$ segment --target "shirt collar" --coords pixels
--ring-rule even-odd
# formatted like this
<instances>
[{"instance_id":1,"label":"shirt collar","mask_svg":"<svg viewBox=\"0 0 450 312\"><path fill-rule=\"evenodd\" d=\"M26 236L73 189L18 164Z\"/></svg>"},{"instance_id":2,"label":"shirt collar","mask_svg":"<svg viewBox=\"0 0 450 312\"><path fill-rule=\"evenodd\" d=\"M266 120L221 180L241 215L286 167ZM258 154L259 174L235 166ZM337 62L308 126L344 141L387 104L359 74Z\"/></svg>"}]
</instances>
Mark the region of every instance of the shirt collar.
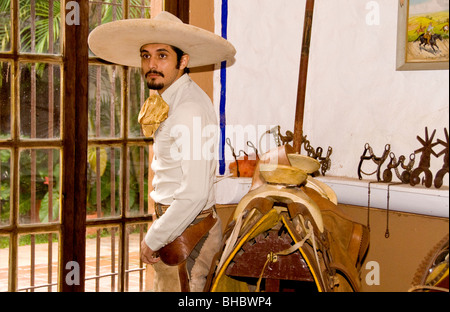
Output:
<instances>
[{"instance_id":1,"label":"shirt collar","mask_svg":"<svg viewBox=\"0 0 450 312\"><path fill-rule=\"evenodd\" d=\"M170 106L172 105L175 99L175 96L180 87L191 80L188 74L183 74L183 75L170 85L161 95L164 101Z\"/></svg>"}]
</instances>

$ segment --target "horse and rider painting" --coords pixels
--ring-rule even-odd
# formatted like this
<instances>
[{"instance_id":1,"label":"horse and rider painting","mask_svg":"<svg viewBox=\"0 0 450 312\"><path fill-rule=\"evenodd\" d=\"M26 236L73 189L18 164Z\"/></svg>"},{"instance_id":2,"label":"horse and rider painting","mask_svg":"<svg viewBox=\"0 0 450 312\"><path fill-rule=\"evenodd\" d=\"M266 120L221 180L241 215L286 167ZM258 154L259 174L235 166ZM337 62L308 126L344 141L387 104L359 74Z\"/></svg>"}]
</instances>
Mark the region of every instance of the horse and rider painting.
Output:
<instances>
[{"instance_id":1,"label":"horse and rider painting","mask_svg":"<svg viewBox=\"0 0 450 312\"><path fill-rule=\"evenodd\" d=\"M409 0L409 9L407 31L406 57L408 62L433 61L449 61L449 12L448 1L422 0Z\"/></svg>"}]
</instances>

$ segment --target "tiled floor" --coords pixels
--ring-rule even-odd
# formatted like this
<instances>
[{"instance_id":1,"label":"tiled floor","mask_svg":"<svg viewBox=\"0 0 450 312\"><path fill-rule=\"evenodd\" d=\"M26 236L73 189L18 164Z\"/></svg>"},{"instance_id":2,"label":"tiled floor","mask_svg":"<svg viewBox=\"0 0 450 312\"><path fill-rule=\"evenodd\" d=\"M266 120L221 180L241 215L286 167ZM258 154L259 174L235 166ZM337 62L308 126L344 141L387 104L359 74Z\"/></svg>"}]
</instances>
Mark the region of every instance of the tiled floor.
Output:
<instances>
[{"instance_id":1,"label":"tiled floor","mask_svg":"<svg viewBox=\"0 0 450 312\"><path fill-rule=\"evenodd\" d=\"M117 291L118 287L118 280L115 274L118 270L118 240L113 244L114 248L114 260L111 256L112 245L109 237L102 237L100 240L100 248L98 248L98 240L95 238L87 240L86 249L86 271L85 292L92 292L98 291L103 292ZM151 269L145 270L139 270L139 234L131 234L129 237L129 259L128 270L131 270L125 285L128 285L127 291L147 291L152 289L152 274ZM56 284L57 278L57 274L58 244L53 242L51 250L52 256L51 277L51 281L48 280L49 272L48 260L49 244L35 244L35 264L34 285L45 285L53 283ZM19 246L18 281L18 289L27 288L31 284L30 269L30 260L31 250L29 246ZM0 250L0 291L8 291L8 248ZM34 289L37 292L57 291L56 285ZM96 254L97 250L101 251L98 261L96 259ZM107 275L99 279L94 278L97 275Z\"/></svg>"}]
</instances>

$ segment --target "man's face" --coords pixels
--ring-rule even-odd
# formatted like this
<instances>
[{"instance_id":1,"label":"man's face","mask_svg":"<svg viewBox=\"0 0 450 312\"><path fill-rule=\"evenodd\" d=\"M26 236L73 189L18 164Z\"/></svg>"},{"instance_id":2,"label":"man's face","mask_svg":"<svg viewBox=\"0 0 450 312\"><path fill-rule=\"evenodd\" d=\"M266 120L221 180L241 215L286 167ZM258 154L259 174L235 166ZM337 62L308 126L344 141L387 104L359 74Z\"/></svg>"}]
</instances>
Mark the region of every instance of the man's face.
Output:
<instances>
[{"instance_id":1,"label":"man's face","mask_svg":"<svg viewBox=\"0 0 450 312\"><path fill-rule=\"evenodd\" d=\"M177 54L171 46L166 44L147 44L140 48L142 74L146 80L148 88L156 90L161 94L175 81L183 75L185 67L187 66L189 60L189 56L185 54L181 58L179 66L177 66Z\"/></svg>"}]
</instances>

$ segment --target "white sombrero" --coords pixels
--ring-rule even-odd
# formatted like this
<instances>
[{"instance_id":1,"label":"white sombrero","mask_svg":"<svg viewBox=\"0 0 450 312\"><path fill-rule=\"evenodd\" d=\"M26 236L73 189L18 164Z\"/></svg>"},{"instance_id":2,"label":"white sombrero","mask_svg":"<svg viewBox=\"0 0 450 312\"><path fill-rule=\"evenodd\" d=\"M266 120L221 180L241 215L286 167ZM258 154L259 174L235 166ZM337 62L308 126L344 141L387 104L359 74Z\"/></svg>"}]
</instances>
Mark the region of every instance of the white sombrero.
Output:
<instances>
[{"instance_id":1,"label":"white sombrero","mask_svg":"<svg viewBox=\"0 0 450 312\"><path fill-rule=\"evenodd\" d=\"M190 56L188 67L194 67L215 64L225 61L233 61L236 51L232 44L222 37L201 28L184 23L179 19L170 13L163 11L152 19L132 19L120 20L100 25L91 32L88 39L89 46L91 50L96 56L113 63L135 67L141 67L140 52L140 48L144 45L151 43L161 43L171 45L177 47Z\"/></svg>"}]
</instances>

